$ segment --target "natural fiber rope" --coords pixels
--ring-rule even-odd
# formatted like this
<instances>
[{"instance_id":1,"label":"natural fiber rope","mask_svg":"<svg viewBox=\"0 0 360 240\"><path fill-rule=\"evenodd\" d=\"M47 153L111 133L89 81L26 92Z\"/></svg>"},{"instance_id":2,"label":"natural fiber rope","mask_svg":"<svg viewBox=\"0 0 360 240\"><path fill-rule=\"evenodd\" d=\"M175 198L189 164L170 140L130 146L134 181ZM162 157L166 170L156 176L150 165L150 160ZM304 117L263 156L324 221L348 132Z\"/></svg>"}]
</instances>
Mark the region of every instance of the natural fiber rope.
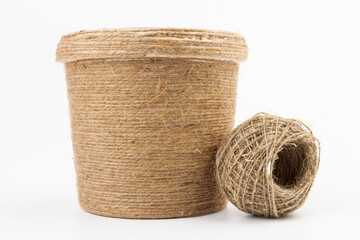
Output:
<instances>
[{"instance_id":1,"label":"natural fiber rope","mask_svg":"<svg viewBox=\"0 0 360 240\"><path fill-rule=\"evenodd\" d=\"M164 218L200 215L218 211L224 207L227 201L214 177L215 159L215 152L221 140L233 127L236 96L239 48L234 47L234 56L230 54L232 45L240 46L243 42L234 40L235 36L228 33L208 31L160 29L142 31L124 30L109 30L80 32L63 37L58 47L57 60L66 62L66 70L72 132L79 200L84 211L106 216L130 218ZM167 42L160 46L154 45L148 46L150 35L153 42L160 42L159 38L166 36ZM223 39L224 35L233 37L218 44L216 40L208 40L209 36ZM204 48L191 48L187 45L191 41L197 42L199 46L203 44ZM194 34L204 40L190 40ZM178 36L182 36L184 40L180 40ZM154 53L160 54L155 58Z\"/></svg>"},{"instance_id":2,"label":"natural fiber rope","mask_svg":"<svg viewBox=\"0 0 360 240\"><path fill-rule=\"evenodd\" d=\"M264 113L259 113L237 127L223 140L216 156L217 176L218 181L230 201L241 210L253 214L268 217L278 217L286 213L294 211L303 204L313 183L319 164L320 145L318 141L313 135L310 129L303 122L293 119L286 119Z\"/></svg>"}]
</instances>

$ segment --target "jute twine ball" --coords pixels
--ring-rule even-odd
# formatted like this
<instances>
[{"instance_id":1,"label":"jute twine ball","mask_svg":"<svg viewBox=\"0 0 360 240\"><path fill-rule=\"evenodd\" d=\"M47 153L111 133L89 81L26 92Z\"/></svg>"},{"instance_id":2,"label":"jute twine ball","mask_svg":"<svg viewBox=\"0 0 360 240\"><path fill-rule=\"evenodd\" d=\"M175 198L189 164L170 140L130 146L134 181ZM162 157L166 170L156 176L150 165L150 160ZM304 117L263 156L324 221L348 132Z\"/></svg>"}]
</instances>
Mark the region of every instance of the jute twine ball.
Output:
<instances>
[{"instance_id":1,"label":"jute twine ball","mask_svg":"<svg viewBox=\"0 0 360 240\"><path fill-rule=\"evenodd\" d=\"M320 145L318 141L313 135L310 129L303 122L293 119L287 119L263 113L258 113L250 119L238 126L222 142L216 156L217 179L228 198L236 207L247 213L268 217L278 217L298 209L304 202L310 190L319 166Z\"/></svg>"}]
</instances>

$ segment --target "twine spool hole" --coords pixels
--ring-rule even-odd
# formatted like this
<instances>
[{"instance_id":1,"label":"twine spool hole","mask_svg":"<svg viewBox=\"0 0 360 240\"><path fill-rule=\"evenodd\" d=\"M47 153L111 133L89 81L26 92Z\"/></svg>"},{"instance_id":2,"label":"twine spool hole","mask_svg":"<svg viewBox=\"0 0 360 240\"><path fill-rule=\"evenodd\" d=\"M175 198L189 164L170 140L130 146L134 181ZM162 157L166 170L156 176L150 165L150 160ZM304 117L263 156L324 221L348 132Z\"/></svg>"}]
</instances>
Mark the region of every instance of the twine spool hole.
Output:
<instances>
[{"instance_id":1,"label":"twine spool hole","mask_svg":"<svg viewBox=\"0 0 360 240\"><path fill-rule=\"evenodd\" d=\"M307 168L308 170L308 160L306 156L308 151L307 150L306 143L302 143L300 138L298 142L287 144L277 155L278 158L274 160L273 166L272 176L276 184L283 187L291 187L296 186L304 175ZM271 166L271 163L268 164Z\"/></svg>"},{"instance_id":2,"label":"twine spool hole","mask_svg":"<svg viewBox=\"0 0 360 240\"><path fill-rule=\"evenodd\" d=\"M281 118L264 113L259 113L233 130L222 142L216 157L217 179L228 198L237 208L248 213L269 217L278 217L298 209L304 202L311 188L319 165L319 156L320 150L318 141L307 126L298 120Z\"/></svg>"}]
</instances>

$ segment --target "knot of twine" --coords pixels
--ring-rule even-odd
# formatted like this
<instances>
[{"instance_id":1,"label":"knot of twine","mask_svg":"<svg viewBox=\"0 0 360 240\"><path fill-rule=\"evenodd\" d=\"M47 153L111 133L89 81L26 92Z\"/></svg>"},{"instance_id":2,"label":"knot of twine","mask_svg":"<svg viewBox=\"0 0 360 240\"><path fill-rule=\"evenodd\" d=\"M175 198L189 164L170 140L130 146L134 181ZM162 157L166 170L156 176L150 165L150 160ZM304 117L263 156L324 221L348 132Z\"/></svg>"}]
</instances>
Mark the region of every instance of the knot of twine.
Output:
<instances>
[{"instance_id":1,"label":"knot of twine","mask_svg":"<svg viewBox=\"0 0 360 240\"><path fill-rule=\"evenodd\" d=\"M216 157L217 178L229 200L238 208L244 212L267 217L277 217L298 209L304 202L313 183L320 162L320 144L306 125L300 121L293 119L286 119L264 113L259 113L238 126L223 140Z\"/></svg>"}]
</instances>

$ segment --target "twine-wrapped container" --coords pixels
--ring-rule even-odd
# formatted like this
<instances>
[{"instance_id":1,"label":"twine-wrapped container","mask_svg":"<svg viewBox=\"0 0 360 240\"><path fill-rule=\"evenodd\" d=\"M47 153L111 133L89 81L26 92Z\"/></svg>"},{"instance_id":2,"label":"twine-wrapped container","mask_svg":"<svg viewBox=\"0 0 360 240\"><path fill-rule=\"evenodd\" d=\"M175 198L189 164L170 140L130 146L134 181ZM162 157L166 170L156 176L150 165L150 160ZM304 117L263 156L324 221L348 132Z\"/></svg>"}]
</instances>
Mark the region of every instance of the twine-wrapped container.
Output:
<instances>
[{"instance_id":1,"label":"twine-wrapped container","mask_svg":"<svg viewBox=\"0 0 360 240\"><path fill-rule=\"evenodd\" d=\"M247 58L247 48L244 38L237 34L231 32L184 29L118 29L112 30L82 31L63 36L57 48L57 61L65 63L78 191L80 205L87 212L107 216L129 218L169 218L208 214L221 210L227 201L214 177L215 159L215 152L221 140L233 127L239 63Z\"/></svg>"}]
</instances>

